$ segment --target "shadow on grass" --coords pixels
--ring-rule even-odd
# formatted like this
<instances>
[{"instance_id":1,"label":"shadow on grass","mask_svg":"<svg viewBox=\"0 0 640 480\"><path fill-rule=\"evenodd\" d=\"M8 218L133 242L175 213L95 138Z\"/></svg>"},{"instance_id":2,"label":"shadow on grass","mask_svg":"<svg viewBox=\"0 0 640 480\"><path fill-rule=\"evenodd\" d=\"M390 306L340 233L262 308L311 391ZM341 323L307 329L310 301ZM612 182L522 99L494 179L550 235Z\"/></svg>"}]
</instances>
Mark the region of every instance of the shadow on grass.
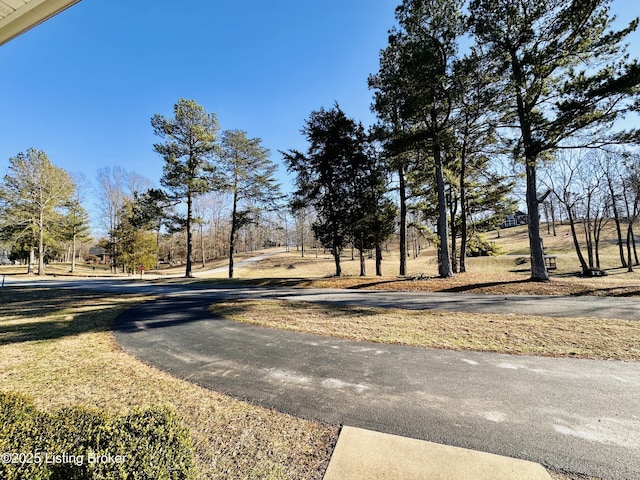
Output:
<instances>
[{"instance_id":1,"label":"shadow on grass","mask_svg":"<svg viewBox=\"0 0 640 480\"><path fill-rule=\"evenodd\" d=\"M182 285L187 284L203 287L249 287L253 286L258 287L286 287L307 286L311 284L313 280L304 278L265 278L243 279L235 278L231 279L225 278L193 278L187 279L180 277L181 278L161 279L155 279L148 282L159 285L172 284L174 283Z\"/></svg>"},{"instance_id":2,"label":"shadow on grass","mask_svg":"<svg viewBox=\"0 0 640 480\"><path fill-rule=\"evenodd\" d=\"M614 287L604 288L602 287L586 290L571 294L573 296L603 296L610 297L623 298L640 297L640 286L633 286L631 287Z\"/></svg>"},{"instance_id":3,"label":"shadow on grass","mask_svg":"<svg viewBox=\"0 0 640 480\"><path fill-rule=\"evenodd\" d=\"M418 281L410 278L396 278L398 279L383 280L368 282L346 287L348 289L374 288L378 286L389 284L400 283L400 282L404 283L414 281Z\"/></svg>"},{"instance_id":4,"label":"shadow on grass","mask_svg":"<svg viewBox=\"0 0 640 480\"><path fill-rule=\"evenodd\" d=\"M281 300L275 299L268 299L266 300L259 300L258 309L264 312L263 315L268 315L268 311L261 310L261 304L273 304L277 305L278 313L289 310L293 311L297 314L303 315L310 311L322 310L330 313L335 316L342 315L348 315L351 317L368 317L372 315L372 307L362 307L351 304L334 303L330 301L306 302ZM241 300L229 301L215 301L210 304L208 308L209 313L215 317L224 319L235 316L240 316L246 312L250 312L254 313L256 306L251 299Z\"/></svg>"},{"instance_id":5,"label":"shadow on grass","mask_svg":"<svg viewBox=\"0 0 640 480\"><path fill-rule=\"evenodd\" d=\"M456 293L467 292L472 291L477 289L486 288L509 285L526 284L528 283L533 284L537 283L528 279L523 279L521 280L501 281L491 282L477 283L465 285L461 285L444 289L440 289L439 292L452 293Z\"/></svg>"},{"instance_id":6,"label":"shadow on grass","mask_svg":"<svg viewBox=\"0 0 640 480\"><path fill-rule=\"evenodd\" d=\"M99 332L109 330L112 322L114 305L104 299L104 294L43 288L6 287L0 290L0 318L0 336L0 346L16 343L57 339L89 332ZM89 306L96 309L89 311L73 311L74 307Z\"/></svg>"}]
</instances>

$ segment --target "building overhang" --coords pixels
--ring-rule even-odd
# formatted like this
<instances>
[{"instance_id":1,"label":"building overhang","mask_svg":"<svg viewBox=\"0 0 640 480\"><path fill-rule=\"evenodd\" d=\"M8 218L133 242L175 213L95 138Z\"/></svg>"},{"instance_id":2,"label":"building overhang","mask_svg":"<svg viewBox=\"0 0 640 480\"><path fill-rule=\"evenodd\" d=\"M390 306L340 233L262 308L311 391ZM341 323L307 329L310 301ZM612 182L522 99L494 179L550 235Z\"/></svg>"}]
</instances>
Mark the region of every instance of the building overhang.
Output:
<instances>
[{"instance_id":1,"label":"building overhang","mask_svg":"<svg viewBox=\"0 0 640 480\"><path fill-rule=\"evenodd\" d=\"M81 0L0 0L0 46L35 26L43 22L76 3Z\"/></svg>"}]
</instances>

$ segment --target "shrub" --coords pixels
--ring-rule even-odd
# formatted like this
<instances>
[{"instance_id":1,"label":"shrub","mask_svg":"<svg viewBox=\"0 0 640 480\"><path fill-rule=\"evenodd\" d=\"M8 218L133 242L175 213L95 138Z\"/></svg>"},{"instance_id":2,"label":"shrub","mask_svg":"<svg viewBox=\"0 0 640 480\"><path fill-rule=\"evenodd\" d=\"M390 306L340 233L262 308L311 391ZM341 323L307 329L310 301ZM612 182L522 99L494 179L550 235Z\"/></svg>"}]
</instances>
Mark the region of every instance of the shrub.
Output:
<instances>
[{"instance_id":1,"label":"shrub","mask_svg":"<svg viewBox=\"0 0 640 480\"><path fill-rule=\"evenodd\" d=\"M467 245L467 256L473 257L484 256L498 256L504 254L504 250L503 248L488 240L485 234L481 233L473 233L469 239Z\"/></svg>"},{"instance_id":2,"label":"shrub","mask_svg":"<svg viewBox=\"0 0 640 480\"><path fill-rule=\"evenodd\" d=\"M109 416L99 411L83 407L64 408L52 413L38 411L30 398L19 394L0 392L0 453L8 452L10 456L3 455L0 465L0 478L8 480L28 479L33 480L87 480L144 479L177 480L194 478L193 449L188 431L179 421L171 409L163 407L135 411L127 416Z\"/></svg>"}]
</instances>

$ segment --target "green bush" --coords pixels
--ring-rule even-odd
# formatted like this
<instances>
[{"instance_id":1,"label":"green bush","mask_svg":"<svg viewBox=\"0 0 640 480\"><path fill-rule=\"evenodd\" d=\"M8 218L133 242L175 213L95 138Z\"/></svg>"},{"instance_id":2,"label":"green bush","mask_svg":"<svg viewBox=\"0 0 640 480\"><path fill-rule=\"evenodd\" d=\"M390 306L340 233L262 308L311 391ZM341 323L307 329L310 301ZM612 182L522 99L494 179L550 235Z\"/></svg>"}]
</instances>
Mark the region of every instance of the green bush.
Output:
<instances>
[{"instance_id":1,"label":"green bush","mask_svg":"<svg viewBox=\"0 0 640 480\"><path fill-rule=\"evenodd\" d=\"M489 241L484 233L475 233L470 236L467 245L467 256L473 257L484 256L498 256L504 254L504 249L493 242Z\"/></svg>"},{"instance_id":2,"label":"green bush","mask_svg":"<svg viewBox=\"0 0 640 480\"><path fill-rule=\"evenodd\" d=\"M30 398L19 394L0 392L0 480L87 480L92 479L109 480L122 479L141 480L146 479L177 480L194 478L193 449L188 431L179 421L171 409L160 407L137 411L125 416L110 416L98 411L82 407L64 408L52 413L38 411Z\"/></svg>"}]
</instances>

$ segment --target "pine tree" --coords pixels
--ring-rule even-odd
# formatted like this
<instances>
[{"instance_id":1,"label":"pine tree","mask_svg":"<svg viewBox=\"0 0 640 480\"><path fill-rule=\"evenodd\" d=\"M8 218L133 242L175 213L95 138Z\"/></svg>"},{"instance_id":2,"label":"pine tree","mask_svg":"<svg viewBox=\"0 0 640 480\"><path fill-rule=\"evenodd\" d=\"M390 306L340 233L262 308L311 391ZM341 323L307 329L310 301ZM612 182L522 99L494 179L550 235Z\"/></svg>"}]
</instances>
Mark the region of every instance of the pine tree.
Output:
<instances>
[{"instance_id":1,"label":"pine tree","mask_svg":"<svg viewBox=\"0 0 640 480\"><path fill-rule=\"evenodd\" d=\"M45 275L45 249L47 245L46 239L53 226L59 222L61 209L71 200L75 186L71 177L66 171L53 165L44 151L34 149L30 149L25 153L20 153L15 157L9 159L9 173L4 177L0 191L0 216L2 220L1 228L15 241L30 240L31 254L36 247L38 254L38 275ZM29 270L32 264L29 260Z\"/></svg>"},{"instance_id":2,"label":"pine tree","mask_svg":"<svg viewBox=\"0 0 640 480\"><path fill-rule=\"evenodd\" d=\"M471 26L477 41L487 52L496 67L494 73L502 84L501 96L508 106L506 113L516 119L518 135L514 140L514 153L524 163L526 175L526 197L531 257L531 280L544 281L549 279L545 264L540 228L539 204L544 201L545 195L539 196L537 174L540 161L561 146L568 139L578 139L582 145L596 146L623 139L624 135L612 135L609 130L612 122L636 107L633 102L640 92L640 66L626 57L625 37L637 27L638 19L620 31L610 31L612 20L609 13L610 0L577 1L555 0L473 0L469 6Z\"/></svg>"},{"instance_id":3,"label":"pine tree","mask_svg":"<svg viewBox=\"0 0 640 480\"><path fill-rule=\"evenodd\" d=\"M185 277L192 277L193 249L192 241L193 203L194 197L212 191L216 186L214 155L220 149L215 139L220 126L214 113L207 112L193 100L180 99L174 106L174 118L167 118L157 114L150 120L155 134L164 139L166 143L154 144L155 151L161 155L165 162L161 184L172 192L174 198L186 202L187 210L184 221L187 240L186 266Z\"/></svg>"},{"instance_id":4,"label":"pine tree","mask_svg":"<svg viewBox=\"0 0 640 480\"><path fill-rule=\"evenodd\" d=\"M222 145L222 157L221 168L226 176L225 183L232 196L231 226L229 240L229 278L233 278L234 270L234 251L236 247L236 237L239 230L243 227L255 221L259 211L266 207L272 207L281 196L274 175L277 168L270 158L269 150L261 146L261 140L257 138L247 138L246 132L237 130L223 132Z\"/></svg>"},{"instance_id":5,"label":"pine tree","mask_svg":"<svg viewBox=\"0 0 640 480\"><path fill-rule=\"evenodd\" d=\"M302 131L310 145L306 154L294 150L282 152L289 171L296 174L296 189L294 193L296 203L313 206L317 213L317 218L312 228L316 237L325 248L329 248L334 258L337 277L341 275L340 255L351 238L352 231L354 190L352 180L354 176L352 169L354 155L358 155L359 143L356 133L357 125L337 105L330 110L322 109L312 112Z\"/></svg>"},{"instance_id":6,"label":"pine tree","mask_svg":"<svg viewBox=\"0 0 640 480\"><path fill-rule=\"evenodd\" d=\"M394 119L395 152L406 152L417 148L429 152L433 163L425 165L421 168L432 168L438 200L437 228L439 240L439 273L441 277L453 276L448 239L447 210L444 170L446 139L450 134L452 114L455 103L454 61L457 54L457 41L463 31L462 0L405 0L395 11L400 29L390 31L389 45L381 57L381 73L369 81L371 85L379 90L377 105L382 109L386 117Z\"/></svg>"}]
</instances>

